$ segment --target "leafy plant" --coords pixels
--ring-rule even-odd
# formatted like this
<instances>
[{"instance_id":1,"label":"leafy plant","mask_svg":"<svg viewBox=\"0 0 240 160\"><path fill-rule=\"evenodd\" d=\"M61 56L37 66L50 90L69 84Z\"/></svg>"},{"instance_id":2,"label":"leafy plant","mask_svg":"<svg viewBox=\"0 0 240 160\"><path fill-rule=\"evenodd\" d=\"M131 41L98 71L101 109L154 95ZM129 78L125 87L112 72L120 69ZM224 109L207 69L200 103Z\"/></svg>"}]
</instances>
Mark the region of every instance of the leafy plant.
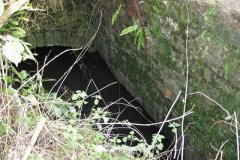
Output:
<instances>
[{"instance_id":1,"label":"leafy plant","mask_svg":"<svg viewBox=\"0 0 240 160\"><path fill-rule=\"evenodd\" d=\"M86 102L84 98L88 96L87 95L86 92L77 90L75 94L73 94L72 99L72 100L76 102L76 107L79 109L81 109L83 105L87 104L89 102Z\"/></svg>"},{"instance_id":2,"label":"leafy plant","mask_svg":"<svg viewBox=\"0 0 240 160\"><path fill-rule=\"evenodd\" d=\"M177 128L181 126L181 125L175 122L171 123L170 123L168 127L172 128L172 132L175 133L177 132Z\"/></svg>"},{"instance_id":3,"label":"leafy plant","mask_svg":"<svg viewBox=\"0 0 240 160\"><path fill-rule=\"evenodd\" d=\"M65 130L63 133L63 135L66 139L69 145L69 147L73 148L74 150L78 148L80 141L84 139L84 137L82 136L77 128L71 125L69 125L64 128Z\"/></svg>"},{"instance_id":4,"label":"leafy plant","mask_svg":"<svg viewBox=\"0 0 240 160\"><path fill-rule=\"evenodd\" d=\"M139 26L140 25L132 25L134 26L130 26L124 29L120 34L120 36L123 36L131 33L135 33L134 36L134 44L137 45L138 51L142 46L144 49L144 28Z\"/></svg>"},{"instance_id":5,"label":"leafy plant","mask_svg":"<svg viewBox=\"0 0 240 160\"><path fill-rule=\"evenodd\" d=\"M102 97L99 95L95 95L91 97L95 98L94 103L95 106L98 105L100 100L102 100Z\"/></svg>"},{"instance_id":6,"label":"leafy plant","mask_svg":"<svg viewBox=\"0 0 240 160\"><path fill-rule=\"evenodd\" d=\"M157 134L153 134L152 137L152 141L157 148L157 150L158 148L157 153L159 153L159 151L163 150L164 144L163 143L163 139L164 139L166 138L162 135Z\"/></svg>"},{"instance_id":7,"label":"leafy plant","mask_svg":"<svg viewBox=\"0 0 240 160\"><path fill-rule=\"evenodd\" d=\"M145 30L143 26L142 28L139 24L135 24L130 26L129 26L122 30L120 34L120 36L124 36L129 34L134 33L134 43L137 47L138 50L140 50L140 48L144 48L144 42ZM114 13L112 17L112 25L114 25L119 15L122 8L122 4L121 3L118 7L118 8ZM140 1L140 3L144 3L144 1Z\"/></svg>"}]
</instances>

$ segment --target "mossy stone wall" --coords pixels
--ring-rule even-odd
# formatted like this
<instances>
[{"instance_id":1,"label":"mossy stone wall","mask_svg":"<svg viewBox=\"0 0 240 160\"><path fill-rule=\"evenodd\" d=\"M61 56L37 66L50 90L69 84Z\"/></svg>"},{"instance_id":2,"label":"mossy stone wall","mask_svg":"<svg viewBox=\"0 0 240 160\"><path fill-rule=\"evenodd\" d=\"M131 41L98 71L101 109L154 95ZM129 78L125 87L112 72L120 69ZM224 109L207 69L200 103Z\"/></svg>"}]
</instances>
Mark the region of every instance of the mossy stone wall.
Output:
<instances>
[{"instance_id":1,"label":"mossy stone wall","mask_svg":"<svg viewBox=\"0 0 240 160\"><path fill-rule=\"evenodd\" d=\"M41 29L46 34L51 34L53 41L49 42L51 38L41 37L43 34L36 35L37 43L42 45L55 44L75 46L80 46L86 42L97 29L101 18L101 26L97 34L94 44L97 48L117 78L135 97L139 97L139 101L143 104L147 112L157 121L162 121L176 96L180 90L184 91L186 76L186 59L185 55L186 47L186 31L188 22L187 9L183 0L156 0L134 1L139 3L139 7L135 8L140 12L135 18L129 15L128 4L124 1L111 0L102 2L103 1L84 1L76 5L71 9L60 12L61 14L53 14L58 25L49 22ZM239 114L240 94L240 46L240 2L237 0L219 1L211 0L188 0L187 4L189 12L189 37L188 41L189 69L189 93L200 92L205 94L215 100L225 108L232 115L235 110ZM188 95L187 111L192 109L195 112L186 118L186 125L187 129L186 134L187 143L186 148L186 159L214 159L222 143L226 141L228 142L222 147L224 159L236 159L236 142L234 132L234 127L224 122L228 116L224 110L199 94ZM145 36L145 49L138 50L134 42L134 35L130 34L123 37L118 36L122 30L140 20L144 21ZM184 95L182 94L181 98L173 110L172 117L176 117L182 115L183 105L182 100ZM111 25L111 20L112 16L117 9L121 2L123 7L115 24ZM50 30L54 27L61 30L55 34ZM89 33L86 39L85 33ZM70 21L75 22L72 26Z\"/></svg>"}]
</instances>

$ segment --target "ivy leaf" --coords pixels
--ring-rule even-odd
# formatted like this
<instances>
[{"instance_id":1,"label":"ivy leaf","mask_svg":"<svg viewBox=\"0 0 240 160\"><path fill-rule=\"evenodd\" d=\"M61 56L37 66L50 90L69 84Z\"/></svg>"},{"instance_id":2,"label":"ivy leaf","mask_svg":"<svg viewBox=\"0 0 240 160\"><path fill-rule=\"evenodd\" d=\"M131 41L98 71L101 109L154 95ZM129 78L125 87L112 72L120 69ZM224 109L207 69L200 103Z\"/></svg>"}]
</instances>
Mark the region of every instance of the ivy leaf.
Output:
<instances>
[{"instance_id":1,"label":"ivy leaf","mask_svg":"<svg viewBox=\"0 0 240 160\"><path fill-rule=\"evenodd\" d=\"M19 42L7 42L3 47L3 48L2 52L7 59L12 62L13 62L17 67L20 62L21 62L22 58L22 53L24 50L24 49L23 45Z\"/></svg>"},{"instance_id":2,"label":"ivy leaf","mask_svg":"<svg viewBox=\"0 0 240 160\"><path fill-rule=\"evenodd\" d=\"M3 0L0 0L0 15L1 17L4 11L4 4Z\"/></svg>"},{"instance_id":3,"label":"ivy leaf","mask_svg":"<svg viewBox=\"0 0 240 160\"><path fill-rule=\"evenodd\" d=\"M137 25L132 25L134 26L130 26L126 28L121 32L120 36L122 36L130 33L135 31L140 27Z\"/></svg>"}]
</instances>

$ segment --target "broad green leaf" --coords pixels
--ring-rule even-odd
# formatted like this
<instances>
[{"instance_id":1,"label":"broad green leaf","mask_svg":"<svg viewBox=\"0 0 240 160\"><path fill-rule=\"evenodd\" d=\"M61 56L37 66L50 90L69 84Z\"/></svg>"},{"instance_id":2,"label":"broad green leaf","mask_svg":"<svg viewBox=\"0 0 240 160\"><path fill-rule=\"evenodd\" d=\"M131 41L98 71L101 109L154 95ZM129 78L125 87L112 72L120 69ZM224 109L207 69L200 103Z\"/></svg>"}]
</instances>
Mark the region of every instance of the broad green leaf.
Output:
<instances>
[{"instance_id":1,"label":"broad green leaf","mask_svg":"<svg viewBox=\"0 0 240 160\"><path fill-rule=\"evenodd\" d=\"M118 8L114 14L113 13L112 20L112 24L113 26L121 10L122 6L122 4L120 4Z\"/></svg>"},{"instance_id":2,"label":"broad green leaf","mask_svg":"<svg viewBox=\"0 0 240 160\"><path fill-rule=\"evenodd\" d=\"M18 77L18 78L22 79L21 78L20 72L17 71L15 67L11 65L11 71L15 73ZM16 80L16 79L15 78L15 80Z\"/></svg>"},{"instance_id":3,"label":"broad green leaf","mask_svg":"<svg viewBox=\"0 0 240 160\"><path fill-rule=\"evenodd\" d=\"M0 0L0 15L1 17L4 11L4 4L3 0Z\"/></svg>"},{"instance_id":4,"label":"broad green leaf","mask_svg":"<svg viewBox=\"0 0 240 160\"><path fill-rule=\"evenodd\" d=\"M0 32L9 32L10 30L6 28L2 27L0 28Z\"/></svg>"},{"instance_id":5,"label":"broad green leaf","mask_svg":"<svg viewBox=\"0 0 240 160\"><path fill-rule=\"evenodd\" d=\"M158 150L162 151L160 150L162 150L164 146L163 143L161 143L157 145Z\"/></svg>"},{"instance_id":6,"label":"broad green leaf","mask_svg":"<svg viewBox=\"0 0 240 160\"><path fill-rule=\"evenodd\" d=\"M25 17L22 16L17 19L27 22L29 22L29 19Z\"/></svg>"},{"instance_id":7,"label":"broad green leaf","mask_svg":"<svg viewBox=\"0 0 240 160\"><path fill-rule=\"evenodd\" d=\"M14 27L14 31L12 32L12 36L16 38L21 38L25 37L26 31L19 27Z\"/></svg>"},{"instance_id":8,"label":"broad green leaf","mask_svg":"<svg viewBox=\"0 0 240 160\"><path fill-rule=\"evenodd\" d=\"M27 53L28 57L26 57L26 59L30 59L35 61L36 63L37 61L34 57L34 55L29 48L28 45L32 45L25 42L22 42L23 46L24 46L25 50Z\"/></svg>"},{"instance_id":9,"label":"broad green leaf","mask_svg":"<svg viewBox=\"0 0 240 160\"><path fill-rule=\"evenodd\" d=\"M74 94L72 97L73 102L74 101L78 99L79 97L79 95L78 94Z\"/></svg>"},{"instance_id":10,"label":"broad green leaf","mask_svg":"<svg viewBox=\"0 0 240 160\"><path fill-rule=\"evenodd\" d=\"M22 58L22 53L24 50L24 49L23 45L19 42L7 42L3 47L3 48L2 52L7 59L12 62L13 62L17 67L20 62L21 62Z\"/></svg>"},{"instance_id":11,"label":"broad green leaf","mask_svg":"<svg viewBox=\"0 0 240 160\"><path fill-rule=\"evenodd\" d=\"M19 25L18 21L14 20L9 20L8 23L11 24L16 27L17 26Z\"/></svg>"},{"instance_id":12,"label":"broad green leaf","mask_svg":"<svg viewBox=\"0 0 240 160\"><path fill-rule=\"evenodd\" d=\"M120 36L122 36L130 33L135 31L140 27L137 25L132 25L134 26L130 26L126 28L121 32Z\"/></svg>"},{"instance_id":13,"label":"broad green leaf","mask_svg":"<svg viewBox=\"0 0 240 160\"><path fill-rule=\"evenodd\" d=\"M13 82L13 77L12 76L8 76L6 77L7 81L8 84L12 84Z\"/></svg>"}]
</instances>

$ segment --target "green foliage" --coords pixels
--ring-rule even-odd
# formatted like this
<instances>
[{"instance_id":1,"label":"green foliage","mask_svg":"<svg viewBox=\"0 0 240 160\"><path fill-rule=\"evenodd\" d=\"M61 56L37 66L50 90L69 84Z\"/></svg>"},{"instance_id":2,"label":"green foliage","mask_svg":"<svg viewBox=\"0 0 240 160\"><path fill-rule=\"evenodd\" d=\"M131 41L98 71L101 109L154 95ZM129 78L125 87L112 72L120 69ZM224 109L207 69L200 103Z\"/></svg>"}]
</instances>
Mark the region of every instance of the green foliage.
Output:
<instances>
[{"instance_id":1,"label":"green foliage","mask_svg":"<svg viewBox=\"0 0 240 160\"><path fill-rule=\"evenodd\" d=\"M175 133L177 132L177 128L180 127L180 124L179 124L175 122L171 123L170 123L168 127L172 128L172 132Z\"/></svg>"},{"instance_id":2,"label":"green foliage","mask_svg":"<svg viewBox=\"0 0 240 160\"><path fill-rule=\"evenodd\" d=\"M2 52L5 58L11 62L12 62L17 66L21 61L25 61L26 59L30 59L35 60L34 56L29 48L30 44L22 40L20 40L26 36L26 31L19 26L20 19L15 20L11 19L6 22L6 23L2 28L1 26L0 33L3 34L4 34L4 36L0 36L1 41L2 40L1 44L2 48Z\"/></svg>"},{"instance_id":3,"label":"green foliage","mask_svg":"<svg viewBox=\"0 0 240 160\"><path fill-rule=\"evenodd\" d=\"M108 111L104 108L97 107L102 99L100 95L91 96L94 100L93 108L90 116L80 120L82 108L88 103L85 99L89 97L84 91L75 91L68 101L64 100L55 93L47 93L42 86L43 81L41 73L31 76L25 71L19 71L16 66L27 59L35 60L34 55L29 48L31 45L23 40L27 33L21 26L21 21L28 21L28 19L20 14L16 14L14 18L8 20L0 30L1 47L0 62L0 88L7 92L0 93L0 103L4 97L4 104L1 109L0 130L1 141L0 146L1 150L0 155L4 152L9 157L10 148L22 148L13 151L19 155L23 155L25 150L25 146L29 146L29 141L23 141L33 136L36 128L41 117L46 117L47 120L39 135L38 139L35 144L36 148L40 148L40 151L35 149L28 158L33 160L48 159L86 159L87 156L90 159L113 159L116 157L119 159L138 159L147 150L149 153L144 156L150 159L154 158L153 149L147 144L145 140L139 138L132 129L129 134L122 136L108 134L113 130L113 124L118 120L112 120ZM134 44L136 44L138 49L144 46L145 28L138 25L134 25L128 27L123 30L120 36L134 34ZM163 148L163 142L164 136L154 134L153 139L157 150L161 151ZM118 9L114 14L112 18L112 25L114 25L121 11L122 5L119 5ZM136 141L135 152L139 152L136 158L132 154L128 154L131 146ZM124 121L125 125L131 129L132 125L129 121ZM18 141L21 146L15 146ZM1 0L0 1L0 14L1 10ZM6 98L4 96L1 94L6 94ZM10 138L11 142L7 142ZM126 146L130 143L130 146Z\"/></svg>"},{"instance_id":4,"label":"green foliage","mask_svg":"<svg viewBox=\"0 0 240 160\"><path fill-rule=\"evenodd\" d=\"M211 6L209 10L207 10L204 14L204 24L205 26L203 27L208 27L212 25L214 22L214 18L215 18L217 13L217 9L216 6Z\"/></svg>"},{"instance_id":5,"label":"green foliage","mask_svg":"<svg viewBox=\"0 0 240 160\"><path fill-rule=\"evenodd\" d=\"M163 139L164 139L166 138L162 135L157 134L153 134L152 136L152 140L153 144L157 147L158 150L157 151L159 154L159 151L163 150L164 144L163 143Z\"/></svg>"},{"instance_id":6,"label":"green foliage","mask_svg":"<svg viewBox=\"0 0 240 160\"><path fill-rule=\"evenodd\" d=\"M144 47L144 29L143 28L139 28L135 33L134 38L134 44L137 45L138 50L140 50L141 47L145 48Z\"/></svg>"},{"instance_id":7,"label":"green foliage","mask_svg":"<svg viewBox=\"0 0 240 160\"><path fill-rule=\"evenodd\" d=\"M132 25L134 26L130 26L124 29L120 34L120 36L123 36L135 31L140 28L139 27L138 25Z\"/></svg>"},{"instance_id":8,"label":"green foliage","mask_svg":"<svg viewBox=\"0 0 240 160\"><path fill-rule=\"evenodd\" d=\"M98 105L100 100L102 100L102 97L99 95L95 95L91 97L95 98L94 103L94 105Z\"/></svg>"},{"instance_id":9,"label":"green foliage","mask_svg":"<svg viewBox=\"0 0 240 160\"><path fill-rule=\"evenodd\" d=\"M63 135L66 139L70 148L74 149L74 150L78 148L79 146L80 141L84 139L84 137L82 136L77 128L71 125L66 126L64 128Z\"/></svg>"},{"instance_id":10,"label":"green foliage","mask_svg":"<svg viewBox=\"0 0 240 160\"><path fill-rule=\"evenodd\" d=\"M93 125L95 122L100 122L102 119L104 123L108 123L110 119L109 114L109 112L104 110L104 109L99 107L95 109L94 107L92 110L92 112L90 117L91 117ZM102 130L102 126L100 124L96 124L96 125L98 129L99 130L101 131Z\"/></svg>"},{"instance_id":11,"label":"green foliage","mask_svg":"<svg viewBox=\"0 0 240 160\"><path fill-rule=\"evenodd\" d=\"M84 105L88 103L89 102L86 102L84 98L88 96L87 95L86 92L82 91L76 91L76 92L74 95L73 93L72 100L76 102L76 107L79 109L81 109L83 106Z\"/></svg>"},{"instance_id":12,"label":"green foliage","mask_svg":"<svg viewBox=\"0 0 240 160\"><path fill-rule=\"evenodd\" d=\"M144 47L144 38L145 34L144 33L144 28L139 26L140 25L132 25L134 26L130 26L124 29L120 34L120 36L129 35L127 34L134 33L134 44L137 45L138 50L140 50L141 47L145 48Z\"/></svg>"},{"instance_id":13,"label":"green foliage","mask_svg":"<svg viewBox=\"0 0 240 160\"><path fill-rule=\"evenodd\" d=\"M145 30L143 26L142 28L139 24L135 24L130 26L129 26L122 30L120 34L120 36L124 36L129 34L134 33L134 43L137 47L138 50L140 50L140 48L144 48L145 42L144 44L145 36ZM122 8L122 4L120 4L118 8L115 12L112 17L112 25L114 25L117 19L117 18L119 15ZM145 1L141 0L140 3L145 3L143 2Z\"/></svg>"},{"instance_id":14,"label":"green foliage","mask_svg":"<svg viewBox=\"0 0 240 160\"><path fill-rule=\"evenodd\" d=\"M115 23L120 12L122 7L122 4L120 4L118 8L114 14L113 13L112 20L112 25L114 25L114 23Z\"/></svg>"}]
</instances>

